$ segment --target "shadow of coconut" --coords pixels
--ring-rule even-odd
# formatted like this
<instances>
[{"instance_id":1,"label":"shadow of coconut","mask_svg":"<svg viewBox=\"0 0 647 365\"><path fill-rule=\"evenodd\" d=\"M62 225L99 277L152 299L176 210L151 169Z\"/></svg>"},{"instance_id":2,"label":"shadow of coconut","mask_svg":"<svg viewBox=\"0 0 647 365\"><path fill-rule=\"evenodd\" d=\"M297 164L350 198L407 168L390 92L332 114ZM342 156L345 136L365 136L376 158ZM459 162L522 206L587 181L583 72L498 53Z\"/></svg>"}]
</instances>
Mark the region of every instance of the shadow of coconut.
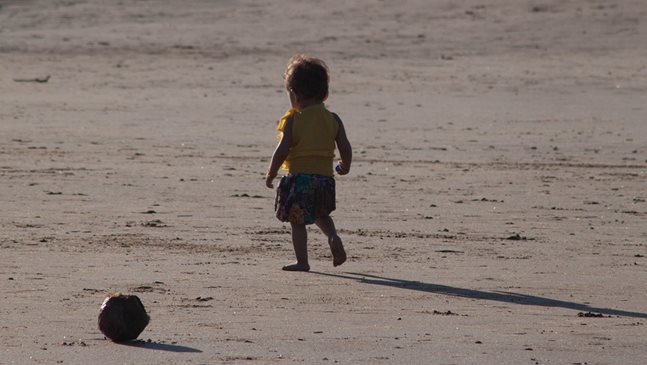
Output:
<instances>
[{"instance_id":1,"label":"shadow of coconut","mask_svg":"<svg viewBox=\"0 0 647 365\"><path fill-rule=\"evenodd\" d=\"M172 344L168 344L156 342L151 342L138 340L136 341L127 342L119 343L122 345L153 350L173 352L180 353L201 353L202 351L198 349L180 345Z\"/></svg>"}]
</instances>

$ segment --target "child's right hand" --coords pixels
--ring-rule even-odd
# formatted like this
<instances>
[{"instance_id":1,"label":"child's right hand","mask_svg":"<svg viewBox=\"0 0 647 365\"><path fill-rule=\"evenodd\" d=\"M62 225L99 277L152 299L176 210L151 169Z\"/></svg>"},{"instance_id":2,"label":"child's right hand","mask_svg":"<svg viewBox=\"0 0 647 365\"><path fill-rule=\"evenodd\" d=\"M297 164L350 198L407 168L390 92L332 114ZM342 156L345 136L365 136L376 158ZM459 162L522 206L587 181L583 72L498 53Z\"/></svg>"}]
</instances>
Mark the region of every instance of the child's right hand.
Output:
<instances>
[{"instance_id":1,"label":"child's right hand","mask_svg":"<svg viewBox=\"0 0 647 365\"><path fill-rule=\"evenodd\" d=\"M266 174L266 187L271 188L273 188L273 181L276 177L276 174L272 175L268 174L267 176Z\"/></svg>"}]
</instances>

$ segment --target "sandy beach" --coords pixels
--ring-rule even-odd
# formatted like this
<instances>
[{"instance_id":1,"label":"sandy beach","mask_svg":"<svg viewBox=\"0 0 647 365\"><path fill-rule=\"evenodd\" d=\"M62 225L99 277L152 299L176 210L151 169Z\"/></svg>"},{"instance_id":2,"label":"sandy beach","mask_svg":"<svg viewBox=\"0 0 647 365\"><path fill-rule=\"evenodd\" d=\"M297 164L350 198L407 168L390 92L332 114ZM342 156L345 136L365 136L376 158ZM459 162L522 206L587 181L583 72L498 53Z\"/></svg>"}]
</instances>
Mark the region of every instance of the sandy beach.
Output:
<instances>
[{"instance_id":1,"label":"sandy beach","mask_svg":"<svg viewBox=\"0 0 647 365\"><path fill-rule=\"evenodd\" d=\"M0 364L492 364L643 365L647 356L647 5L643 0L512 0L304 1L0 0ZM290 56L301 52L325 59L331 72L329 108L341 116L355 151L352 174L337 177L337 211L333 214L350 259L334 268L324 235L310 228L311 273L288 273L280 268L294 259L288 226L274 218L274 192L264 186L264 176L276 142L276 122L289 106L281 75ZM138 341L119 345L106 340L97 327L98 310L106 295L117 292L136 294L152 318Z\"/></svg>"}]
</instances>

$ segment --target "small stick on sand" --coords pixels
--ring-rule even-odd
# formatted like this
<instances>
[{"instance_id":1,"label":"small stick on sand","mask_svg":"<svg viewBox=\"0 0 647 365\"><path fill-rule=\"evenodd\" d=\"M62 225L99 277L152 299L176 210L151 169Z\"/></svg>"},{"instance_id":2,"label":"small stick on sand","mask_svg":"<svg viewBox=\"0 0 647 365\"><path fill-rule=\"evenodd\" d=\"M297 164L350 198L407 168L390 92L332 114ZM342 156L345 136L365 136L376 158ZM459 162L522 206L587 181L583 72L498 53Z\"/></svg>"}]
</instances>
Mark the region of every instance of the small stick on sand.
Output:
<instances>
[{"instance_id":1,"label":"small stick on sand","mask_svg":"<svg viewBox=\"0 0 647 365\"><path fill-rule=\"evenodd\" d=\"M50 79L50 75L48 75L44 77L40 77L25 79L13 79L14 82L27 82L46 83Z\"/></svg>"}]
</instances>

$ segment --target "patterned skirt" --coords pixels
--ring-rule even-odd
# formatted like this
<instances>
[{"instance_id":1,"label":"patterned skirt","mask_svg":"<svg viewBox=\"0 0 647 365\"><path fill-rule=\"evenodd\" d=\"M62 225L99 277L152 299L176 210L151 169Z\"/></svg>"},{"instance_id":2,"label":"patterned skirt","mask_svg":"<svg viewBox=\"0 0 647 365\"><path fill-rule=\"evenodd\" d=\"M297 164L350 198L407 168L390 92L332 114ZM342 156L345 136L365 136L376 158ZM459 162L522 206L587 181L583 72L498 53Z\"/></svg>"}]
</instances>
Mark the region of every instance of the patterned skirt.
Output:
<instances>
[{"instance_id":1,"label":"patterned skirt","mask_svg":"<svg viewBox=\"0 0 647 365\"><path fill-rule=\"evenodd\" d=\"M297 224L313 224L318 218L327 216L336 209L335 200L335 179L332 177L310 174L292 174L287 176L282 177L278 186L275 202L275 209L277 218L283 222L289 222Z\"/></svg>"}]
</instances>

